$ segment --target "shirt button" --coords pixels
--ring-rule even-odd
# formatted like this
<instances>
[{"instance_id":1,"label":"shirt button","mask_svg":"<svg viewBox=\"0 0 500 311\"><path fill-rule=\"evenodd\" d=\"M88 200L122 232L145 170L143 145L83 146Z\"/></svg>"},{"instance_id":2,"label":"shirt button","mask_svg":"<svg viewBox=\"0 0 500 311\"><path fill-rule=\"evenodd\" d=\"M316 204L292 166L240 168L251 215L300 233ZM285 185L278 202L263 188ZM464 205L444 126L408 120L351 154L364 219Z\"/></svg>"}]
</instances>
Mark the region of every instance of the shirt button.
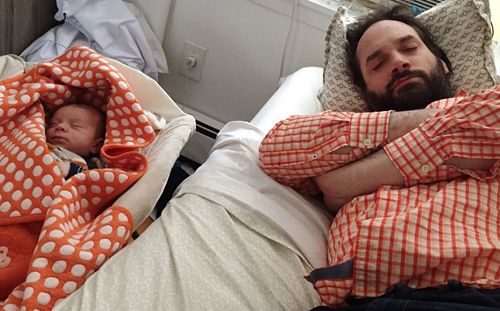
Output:
<instances>
[{"instance_id":1,"label":"shirt button","mask_svg":"<svg viewBox=\"0 0 500 311\"><path fill-rule=\"evenodd\" d=\"M364 139L363 143L366 147L371 146L372 142L371 139L367 138L365 139Z\"/></svg>"},{"instance_id":2,"label":"shirt button","mask_svg":"<svg viewBox=\"0 0 500 311\"><path fill-rule=\"evenodd\" d=\"M421 169L423 173L428 173L430 170L430 166L425 164L426 165L422 165Z\"/></svg>"},{"instance_id":3,"label":"shirt button","mask_svg":"<svg viewBox=\"0 0 500 311\"><path fill-rule=\"evenodd\" d=\"M318 158L318 154L317 153L313 153L312 155L311 153L311 158L313 159L317 159Z\"/></svg>"}]
</instances>

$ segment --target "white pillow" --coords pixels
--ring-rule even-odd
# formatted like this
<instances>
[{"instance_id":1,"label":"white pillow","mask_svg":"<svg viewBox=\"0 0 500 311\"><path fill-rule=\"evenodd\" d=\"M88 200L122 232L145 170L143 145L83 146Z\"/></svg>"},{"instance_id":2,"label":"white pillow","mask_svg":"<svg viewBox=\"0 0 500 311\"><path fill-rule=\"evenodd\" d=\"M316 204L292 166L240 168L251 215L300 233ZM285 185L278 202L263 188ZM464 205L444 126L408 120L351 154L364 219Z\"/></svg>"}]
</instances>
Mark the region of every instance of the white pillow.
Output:
<instances>
[{"instance_id":1,"label":"white pillow","mask_svg":"<svg viewBox=\"0 0 500 311\"><path fill-rule=\"evenodd\" d=\"M451 62L454 73L451 77L451 85L453 93L462 90L472 93L491 87L495 84L495 69L492 44L492 29L489 8L487 0L448 0L417 16L420 21L425 25L433 36L436 43L444 50ZM324 84L319 98L325 110L342 111L367 111L367 106L353 82L347 60L346 45L346 29L343 21L346 14L344 8L339 8L332 20L327 32L326 39L325 61L323 79Z\"/></svg>"}]
</instances>

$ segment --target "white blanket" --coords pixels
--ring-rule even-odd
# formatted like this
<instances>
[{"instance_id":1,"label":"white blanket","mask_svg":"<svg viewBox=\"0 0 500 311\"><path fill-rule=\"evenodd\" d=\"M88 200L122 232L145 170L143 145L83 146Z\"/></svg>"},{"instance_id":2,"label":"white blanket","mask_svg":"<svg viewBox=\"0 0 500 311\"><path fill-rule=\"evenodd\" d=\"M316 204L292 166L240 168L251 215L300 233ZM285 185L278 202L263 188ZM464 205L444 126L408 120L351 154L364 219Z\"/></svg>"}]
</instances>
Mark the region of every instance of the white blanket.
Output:
<instances>
[{"instance_id":1,"label":"white blanket","mask_svg":"<svg viewBox=\"0 0 500 311\"><path fill-rule=\"evenodd\" d=\"M176 196L169 203L161 216L139 239L113 257L77 291L56 306L56 310L221 310L307 310L321 304L313 286L302 277L314 268L324 266L326 262L326 242L330 219L317 208L317 204L272 180L258 168L257 149L263 134L251 124L244 122L230 122L221 132L207 162L182 184Z\"/></svg>"}]
</instances>

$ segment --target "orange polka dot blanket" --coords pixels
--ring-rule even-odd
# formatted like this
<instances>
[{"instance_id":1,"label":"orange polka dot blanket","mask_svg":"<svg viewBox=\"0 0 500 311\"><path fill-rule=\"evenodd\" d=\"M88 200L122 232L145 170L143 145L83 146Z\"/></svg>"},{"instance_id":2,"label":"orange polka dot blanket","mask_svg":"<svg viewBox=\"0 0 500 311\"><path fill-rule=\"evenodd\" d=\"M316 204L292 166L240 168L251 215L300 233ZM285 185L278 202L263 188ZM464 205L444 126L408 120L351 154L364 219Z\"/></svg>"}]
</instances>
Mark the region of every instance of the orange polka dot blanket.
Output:
<instances>
[{"instance_id":1,"label":"orange polka dot blanket","mask_svg":"<svg viewBox=\"0 0 500 311\"><path fill-rule=\"evenodd\" d=\"M113 201L143 175L147 167L147 159L138 150L154 141L155 134L127 81L105 58L86 47L74 47L53 61L40 63L26 73L0 82L0 302L0 306L6 309L23 306L27 309L50 309L59 300L69 295L84 283L87 278L126 243L130 235L133 224L132 216L125 207L113 205ZM85 103L106 111L106 129L105 140L100 154L106 168L85 171L65 180L62 175L47 146L45 133L46 115L57 106L73 102Z\"/></svg>"}]
</instances>

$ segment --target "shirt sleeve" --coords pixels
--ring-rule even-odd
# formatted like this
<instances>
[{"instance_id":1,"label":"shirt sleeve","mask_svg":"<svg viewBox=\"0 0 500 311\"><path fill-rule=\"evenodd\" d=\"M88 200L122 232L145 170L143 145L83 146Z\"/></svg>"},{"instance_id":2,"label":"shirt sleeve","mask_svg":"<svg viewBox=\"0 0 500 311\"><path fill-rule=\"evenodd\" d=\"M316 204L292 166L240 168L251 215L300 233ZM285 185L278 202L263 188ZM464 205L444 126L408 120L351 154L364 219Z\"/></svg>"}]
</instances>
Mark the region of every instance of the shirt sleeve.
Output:
<instances>
[{"instance_id":1,"label":"shirt sleeve","mask_svg":"<svg viewBox=\"0 0 500 311\"><path fill-rule=\"evenodd\" d=\"M264 138L260 146L259 153L260 166L267 174L279 182L306 194L317 194L319 190L311 178L325 173L340 166L354 161L387 143L390 111L366 113L342 112L326 111L320 114L309 116L293 116L276 124ZM338 154L334 151L344 147L351 147L350 152Z\"/></svg>"},{"instance_id":2,"label":"shirt sleeve","mask_svg":"<svg viewBox=\"0 0 500 311\"><path fill-rule=\"evenodd\" d=\"M500 88L498 86L483 92L460 99L431 118L422 123L419 127L383 147L391 160L405 178L406 185L410 186L416 184L449 179L466 174L479 179L494 178L498 173L498 161L487 171L460 170L456 167L443 164L446 160L452 157L475 159L500 159Z\"/></svg>"}]
</instances>

